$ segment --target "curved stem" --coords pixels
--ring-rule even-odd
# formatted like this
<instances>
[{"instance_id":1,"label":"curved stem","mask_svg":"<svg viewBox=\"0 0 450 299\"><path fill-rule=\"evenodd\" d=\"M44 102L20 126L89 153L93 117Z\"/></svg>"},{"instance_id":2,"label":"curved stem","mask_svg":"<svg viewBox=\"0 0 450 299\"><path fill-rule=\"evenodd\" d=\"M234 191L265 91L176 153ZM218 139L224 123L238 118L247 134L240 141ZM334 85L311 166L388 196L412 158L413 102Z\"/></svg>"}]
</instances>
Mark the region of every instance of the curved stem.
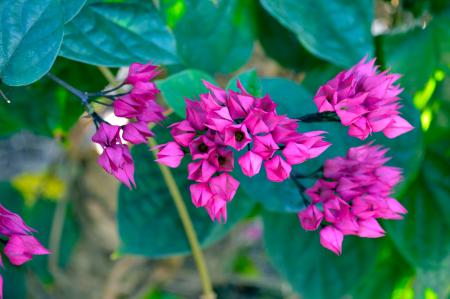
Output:
<instances>
[{"instance_id":1,"label":"curved stem","mask_svg":"<svg viewBox=\"0 0 450 299\"><path fill-rule=\"evenodd\" d=\"M317 113L307 114L296 118L298 121L303 122L309 123L316 122L339 122L340 120L338 116L335 112L320 112L322 113Z\"/></svg>"},{"instance_id":2,"label":"curved stem","mask_svg":"<svg viewBox=\"0 0 450 299\"><path fill-rule=\"evenodd\" d=\"M216 296L213 290L206 264L193 224L174 178L170 172L169 168L157 162L158 167L159 167L176 207L188 239L192 252L192 254L198 270L203 289L202 299L214 299ZM150 147L154 147L158 145L156 141L151 137L149 140ZM156 159L155 151L153 153Z\"/></svg>"}]
</instances>

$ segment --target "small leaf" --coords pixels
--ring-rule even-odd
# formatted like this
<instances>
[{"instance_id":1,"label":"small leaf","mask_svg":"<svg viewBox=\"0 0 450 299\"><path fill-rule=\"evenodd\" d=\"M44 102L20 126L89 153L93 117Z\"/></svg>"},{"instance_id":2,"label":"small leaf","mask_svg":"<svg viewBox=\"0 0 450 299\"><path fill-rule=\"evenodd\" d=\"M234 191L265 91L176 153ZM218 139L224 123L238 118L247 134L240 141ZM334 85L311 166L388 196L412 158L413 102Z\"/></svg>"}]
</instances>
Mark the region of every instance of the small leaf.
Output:
<instances>
[{"instance_id":1,"label":"small leaf","mask_svg":"<svg viewBox=\"0 0 450 299\"><path fill-rule=\"evenodd\" d=\"M165 79L156 81L157 86L161 91L162 94L169 105L174 111L178 115L185 118L185 98L192 99L198 99L199 95L208 91L201 80L205 80L211 83L216 84L211 76L201 71L193 69L189 69L173 75Z\"/></svg>"},{"instance_id":2,"label":"small leaf","mask_svg":"<svg viewBox=\"0 0 450 299\"><path fill-rule=\"evenodd\" d=\"M228 83L226 89L230 89L236 91L240 91L237 86L237 80L239 80L246 90L248 92L254 96L259 97L262 95L262 87L261 82L257 74L255 69L251 69L249 70L239 74L231 79Z\"/></svg>"}]
</instances>

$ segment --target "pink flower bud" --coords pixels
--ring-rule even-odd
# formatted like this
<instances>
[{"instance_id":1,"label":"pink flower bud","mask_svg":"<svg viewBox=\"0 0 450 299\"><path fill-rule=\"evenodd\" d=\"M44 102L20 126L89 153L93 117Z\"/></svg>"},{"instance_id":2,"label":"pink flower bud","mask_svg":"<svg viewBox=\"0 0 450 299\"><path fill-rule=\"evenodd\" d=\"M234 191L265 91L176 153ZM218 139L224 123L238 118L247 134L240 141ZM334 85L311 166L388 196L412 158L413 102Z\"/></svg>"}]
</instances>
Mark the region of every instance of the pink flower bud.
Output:
<instances>
[{"instance_id":1,"label":"pink flower bud","mask_svg":"<svg viewBox=\"0 0 450 299\"><path fill-rule=\"evenodd\" d=\"M298 213L298 217L300 221L302 227L306 230L315 230L319 227L321 222L323 218L323 214L315 205L311 205L302 211Z\"/></svg>"},{"instance_id":2,"label":"pink flower bud","mask_svg":"<svg viewBox=\"0 0 450 299\"><path fill-rule=\"evenodd\" d=\"M337 255L341 255L342 251L343 234L337 229L332 226L326 226L325 228L321 229L320 234L320 242L322 246L332 251Z\"/></svg>"},{"instance_id":3,"label":"pink flower bud","mask_svg":"<svg viewBox=\"0 0 450 299\"><path fill-rule=\"evenodd\" d=\"M275 182L281 182L287 179L289 176L292 169L291 165L284 160L279 156L276 156L271 159L264 162L264 165L266 172L268 180Z\"/></svg>"},{"instance_id":4,"label":"pink flower bud","mask_svg":"<svg viewBox=\"0 0 450 299\"><path fill-rule=\"evenodd\" d=\"M249 151L246 153L238 159L238 162L241 168L244 175L251 177L259 173L262 164L263 158L251 151Z\"/></svg>"},{"instance_id":5,"label":"pink flower bud","mask_svg":"<svg viewBox=\"0 0 450 299\"><path fill-rule=\"evenodd\" d=\"M156 161L169 167L174 168L178 167L180 164L184 156L184 153L179 145L175 142L168 142L168 143L160 145L159 145L154 149L158 149L157 157Z\"/></svg>"},{"instance_id":6,"label":"pink flower bud","mask_svg":"<svg viewBox=\"0 0 450 299\"><path fill-rule=\"evenodd\" d=\"M47 249L42 246L37 239L32 236L28 235L14 235L10 237L4 249L5 254L13 265L19 266L32 259L33 255L45 255L50 253Z\"/></svg>"}]
</instances>

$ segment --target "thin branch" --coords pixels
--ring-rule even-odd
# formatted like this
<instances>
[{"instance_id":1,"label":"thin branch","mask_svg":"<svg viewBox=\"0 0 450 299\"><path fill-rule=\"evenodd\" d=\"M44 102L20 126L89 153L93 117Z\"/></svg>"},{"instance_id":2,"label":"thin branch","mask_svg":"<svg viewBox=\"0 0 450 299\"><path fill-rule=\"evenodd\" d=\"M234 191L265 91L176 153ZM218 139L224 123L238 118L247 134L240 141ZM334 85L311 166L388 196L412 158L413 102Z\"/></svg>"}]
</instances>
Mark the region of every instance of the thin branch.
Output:
<instances>
[{"instance_id":1,"label":"thin branch","mask_svg":"<svg viewBox=\"0 0 450 299\"><path fill-rule=\"evenodd\" d=\"M299 190L299 193L302 198L303 202L306 207L310 205L310 203L308 199L306 197L304 193L306 191L306 187L293 176L290 177Z\"/></svg>"},{"instance_id":2,"label":"thin branch","mask_svg":"<svg viewBox=\"0 0 450 299\"><path fill-rule=\"evenodd\" d=\"M320 122L340 122L340 120L338 116L335 112L320 112L322 113L317 113L307 114L303 116L296 118L298 121L307 123Z\"/></svg>"}]
</instances>

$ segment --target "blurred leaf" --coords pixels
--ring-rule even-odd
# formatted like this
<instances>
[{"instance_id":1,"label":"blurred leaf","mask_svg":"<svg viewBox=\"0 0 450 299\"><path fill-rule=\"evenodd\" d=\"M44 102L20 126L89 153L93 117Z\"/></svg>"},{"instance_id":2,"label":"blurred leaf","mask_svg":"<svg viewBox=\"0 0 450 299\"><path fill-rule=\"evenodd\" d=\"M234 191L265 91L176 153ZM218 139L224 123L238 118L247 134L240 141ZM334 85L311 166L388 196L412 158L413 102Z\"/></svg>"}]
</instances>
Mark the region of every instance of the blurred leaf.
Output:
<instances>
[{"instance_id":1,"label":"blurred leaf","mask_svg":"<svg viewBox=\"0 0 450 299\"><path fill-rule=\"evenodd\" d=\"M291 68L295 70L308 70L324 63L323 61L310 54L300 43L295 34L284 27L273 17L258 4L258 38L266 54L275 60L283 66Z\"/></svg>"},{"instance_id":2,"label":"blurred leaf","mask_svg":"<svg viewBox=\"0 0 450 299\"><path fill-rule=\"evenodd\" d=\"M0 137L12 134L22 130L28 130L36 134L64 138L67 133L79 118L83 111L81 103L77 98L55 83L48 79L44 79L31 85L22 87L7 87L0 84L0 87L11 102L0 100L0 117L2 121L0 128ZM84 91L97 91L103 88L106 84L104 79L95 67L90 66L63 59L58 59L53 68L52 72L71 84Z\"/></svg>"},{"instance_id":3,"label":"blurred leaf","mask_svg":"<svg viewBox=\"0 0 450 299\"><path fill-rule=\"evenodd\" d=\"M26 212L26 223L38 231L35 235L46 248L49 248L50 236L52 229L54 215L56 211L58 203L44 198L42 198L37 201L35 205ZM63 218L61 238L60 242L58 266L63 269L67 266L69 262L74 249L80 236L79 229L69 205L69 208ZM38 274L41 279L46 283L51 283L53 280L52 276L48 268L49 256L38 256L28 263L28 264L34 272Z\"/></svg>"},{"instance_id":4,"label":"blurred leaf","mask_svg":"<svg viewBox=\"0 0 450 299\"><path fill-rule=\"evenodd\" d=\"M339 123L299 123L299 132L319 130L326 131L325 139L333 145L320 156L292 168L301 173L309 173L321 166L325 160L337 156L344 156L350 147L357 146L368 143L373 139L377 143L383 144L391 149L388 155L393 157L389 165L404 168L405 181L398 186L399 191L407 185L409 180L414 179L422 160L422 136L418 111L412 107L411 101L402 101L405 106L402 110L405 118L418 128L409 133L392 140L386 138L379 133L375 134L367 140L361 141L347 134L348 129ZM239 172L239 178L242 186L252 198L262 203L266 209L273 211L284 211L289 212L300 211L305 207L294 183L290 179L278 184L267 181L265 172L263 168L259 174L250 179ZM312 99L313 95L302 86L286 79L278 78L262 79L263 93L269 93L274 101L278 104L277 110L279 114L286 114L292 118L311 113L316 113L317 109ZM306 185L311 185L313 181L305 181Z\"/></svg>"},{"instance_id":5,"label":"blurred leaf","mask_svg":"<svg viewBox=\"0 0 450 299\"><path fill-rule=\"evenodd\" d=\"M85 5L87 0L62 0L61 2L64 14L64 22L67 23L73 19L80 11L84 5Z\"/></svg>"},{"instance_id":6,"label":"blurred leaf","mask_svg":"<svg viewBox=\"0 0 450 299\"><path fill-rule=\"evenodd\" d=\"M361 239L350 236L346 237L343 246L343 252L340 257L320 245L318 232L307 232L302 230L295 214L264 212L263 216L264 226L264 241L267 254L272 264L302 297L318 299L323 298L329 299L340 298L345 294L349 294L352 290L374 266L377 249L375 240Z\"/></svg>"},{"instance_id":7,"label":"blurred leaf","mask_svg":"<svg viewBox=\"0 0 450 299\"><path fill-rule=\"evenodd\" d=\"M0 29L0 75L1 81L7 85L14 86L27 85L37 80L49 71L58 53L63 37L63 9L59 0L41 0L37 1L27 0L19 0L15 1L0 1L0 12L2 25Z\"/></svg>"},{"instance_id":8,"label":"blurred leaf","mask_svg":"<svg viewBox=\"0 0 450 299\"><path fill-rule=\"evenodd\" d=\"M162 0L161 5L161 11L165 15L167 23L172 26L177 42L178 53L186 67L197 68L212 73L218 72L223 73L230 73L246 63L252 51L253 46L255 19L253 1L223 0L217 2L211 1L181 0Z\"/></svg>"},{"instance_id":9,"label":"blurred leaf","mask_svg":"<svg viewBox=\"0 0 450 299\"><path fill-rule=\"evenodd\" d=\"M175 41L171 33L162 20L154 7L149 1L145 2L132 1L128 3L88 3L75 18L65 26L65 35L60 55L75 60L91 64L110 66L122 66L137 62L145 63L151 60L161 64L170 64L179 62L175 52Z\"/></svg>"},{"instance_id":10,"label":"blurred leaf","mask_svg":"<svg viewBox=\"0 0 450 299\"><path fill-rule=\"evenodd\" d=\"M239 90L237 86L237 80L239 80L246 90L248 92L254 96L258 97L262 96L262 87L261 82L257 74L255 69L251 69L241 73L231 79L228 83L226 89L230 89L235 91L239 91Z\"/></svg>"},{"instance_id":11,"label":"blurred leaf","mask_svg":"<svg viewBox=\"0 0 450 299\"><path fill-rule=\"evenodd\" d=\"M319 87L323 85L337 75L342 69L342 68L336 66L328 63L327 64L323 64L306 72L304 80L302 82L302 86L309 90L315 94L319 88Z\"/></svg>"},{"instance_id":12,"label":"blurred leaf","mask_svg":"<svg viewBox=\"0 0 450 299\"><path fill-rule=\"evenodd\" d=\"M168 104L174 111L178 115L184 118L186 117L185 110L186 107L185 102L185 98L192 99L198 99L200 94L208 91L201 80L204 80L216 84L211 76L201 71L193 69L189 69L173 75L165 79L156 81L157 85Z\"/></svg>"},{"instance_id":13,"label":"blurred leaf","mask_svg":"<svg viewBox=\"0 0 450 299\"><path fill-rule=\"evenodd\" d=\"M26 273L24 267L19 267L11 265L5 258L5 269L1 269L0 273L3 278L3 299L27 299L27 294Z\"/></svg>"},{"instance_id":14,"label":"blurred leaf","mask_svg":"<svg viewBox=\"0 0 450 299\"><path fill-rule=\"evenodd\" d=\"M134 158L136 169L135 175L137 188L132 191L121 185L119 192L118 215L117 214L119 233L122 243L120 253L126 253L144 255L150 257L164 257L174 255L189 254L190 248L182 224L171 196L152 154L146 146L134 146L132 153ZM197 208L192 204L189 189L191 182L187 180L186 160L178 169L170 169L181 192L196 231L197 235L202 246L208 246L225 236L235 224L250 212L254 204L240 188L232 201L227 205L229 218L226 224L213 223L204 208ZM159 143L167 142L170 134L156 127L155 132Z\"/></svg>"},{"instance_id":15,"label":"blurred leaf","mask_svg":"<svg viewBox=\"0 0 450 299\"><path fill-rule=\"evenodd\" d=\"M374 4L372 0L355 1L345 0L332 1L318 0L305 0L301 1L293 0L261 0L263 7L283 25L295 33L300 41L310 52L319 57L338 65L347 67L352 65L366 55L372 56L374 51L371 31L371 25L374 13Z\"/></svg>"}]
</instances>

